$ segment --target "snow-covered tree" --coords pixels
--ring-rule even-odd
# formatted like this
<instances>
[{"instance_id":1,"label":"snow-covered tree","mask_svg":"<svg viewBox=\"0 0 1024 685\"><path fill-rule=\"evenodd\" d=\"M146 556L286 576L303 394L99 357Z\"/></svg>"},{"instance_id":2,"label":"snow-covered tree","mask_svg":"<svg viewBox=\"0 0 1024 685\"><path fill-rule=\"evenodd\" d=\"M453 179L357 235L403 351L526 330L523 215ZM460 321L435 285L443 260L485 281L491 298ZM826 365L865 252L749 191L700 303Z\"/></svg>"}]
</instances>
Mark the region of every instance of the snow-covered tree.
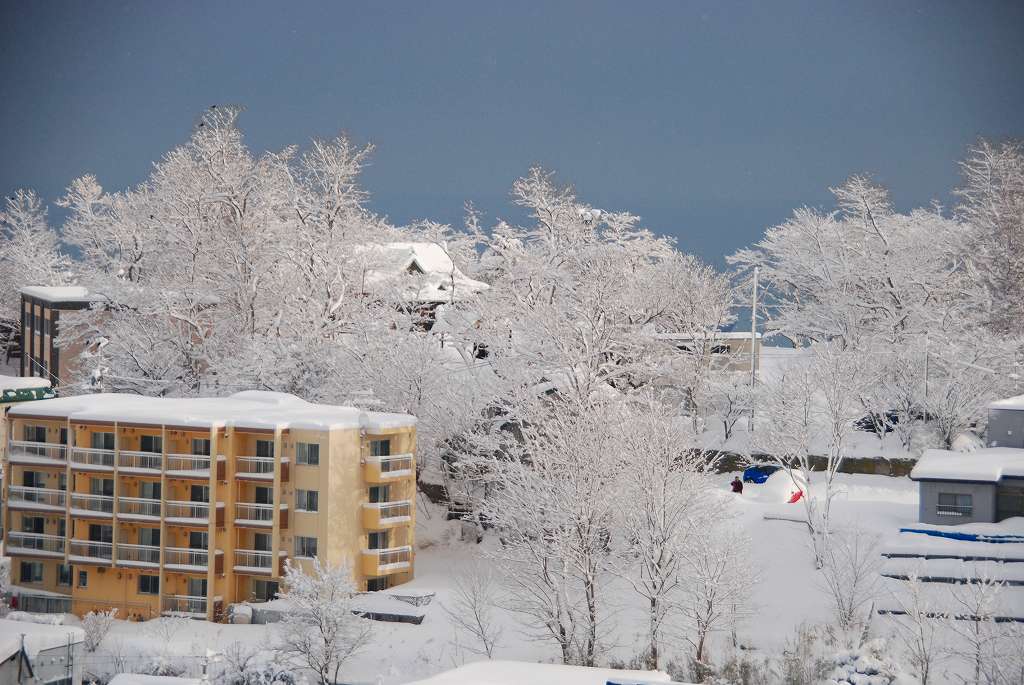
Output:
<instances>
[{"instance_id":1,"label":"snow-covered tree","mask_svg":"<svg viewBox=\"0 0 1024 685\"><path fill-rule=\"evenodd\" d=\"M944 657L943 631L945 614L937 607L933 597L928 588L929 584L921 580L918 572L912 572L905 583L902 583L890 592L890 598L901 613L895 620L895 638L905 651L910 666L922 685L928 685L935 674L935 669Z\"/></svg>"},{"instance_id":2,"label":"snow-covered tree","mask_svg":"<svg viewBox=\"0 0 1024 685\"><path fill-rule=\"evenodd\" d=\"M117 609L115 608L108 611L89 611L82 619L82 627L85 633L85 639L84 644L87 652L94 652L101 644L112 627L116 619Z\"/></svg>"},{"instance_id":3,"label":"snow-covered tree","mask_svg":"<svg viewBox=\"0 0 1024 685\"><path fill-rule=\"evenodd\" d=\"M995 332L1020 335L1024 330L1024 142L1012 140L996 144L983 139L970 149L967 157L960 165L964 184L957 191L961 201L956 214L967 224L962 247L970 267L971 280L978 286L975 295L976 311L983 314L983 322Z\"/></svg>"},{"instance_id":4,"label":"snow-covered tree","mask_svg":"<svg viewBox=\"0 0 1024 685\"><path fill-rule=\"evenodd\" d=\"M880 536L856 525L840 527L832 532L830 544L825 552L821 575L822 584L833 606L836 627L847 648L857 649L863 640L875 600L880 594L880 571L882 559L880 555Z\"/></svg>"},{"instance_id":5,"label":"snow-covered tree","mask_svg":"<svg viewBox=\"0 0 1024 685\"><path fill-rule=\"evenodd\" d=\"M967 581L953 585L950 589L952 611L947 621L948 631L954 636L951 652L953 656L966 663L972 675L967 682L977 684L992 682L996 666L990 662L1001 658L996 619L1000 614L1002 597L1006 582L995 576L986 562L975 562Z\"/></svg>"},{"instance_id":6,"label":"snow-covered tree","mask_svg":"<svg viewBox=\"0 0 1024 685\"><path fill-rule=\"evenodd\" d=\"M337 683L345 663L368 644L371 636L371 622L353 613L355 588L350 569L343 565L336 566L324 564L317 558L312 560L312 573L308 574L290 560L286 560L284 588L278 595L289 606L280 624L278 649L282 656L304 669L312 671L321 685Z\"/></svg>"},{"instance_id":7,"label":"snow-covered tree","mask_svg":"<svg viewBox=\"0 0 1024 685\"><path fill-rule=\"evenodd\" d=\"M459 571L454 577L453 597L450 606L443 607L457 631L469 637L471 644L463 645L472 653L485 656L489 659L493 658L495 649L500 641L503 631L496 617L496 612L503 603L500 587L500 580L492 569L479 562Z\"/></svg>"},{"instance_id":8,"label":"snow-covered tree","mask_svg":"<svg viewBox=\"0 0 1024 685\"><path fill-rule=\"evenodd\" d=\"M5 200L4 206L0 213L0 317L9 321L11 325L11 333L17 334L20 324L20 288L31 285L54 286L66 285L71 282L70 260L61 252L57 232L49 225L46 209L39 197L31 190L19 190ZM0 345L5 350L12 340L0 340Z\"/></svg>"}]
</instances>

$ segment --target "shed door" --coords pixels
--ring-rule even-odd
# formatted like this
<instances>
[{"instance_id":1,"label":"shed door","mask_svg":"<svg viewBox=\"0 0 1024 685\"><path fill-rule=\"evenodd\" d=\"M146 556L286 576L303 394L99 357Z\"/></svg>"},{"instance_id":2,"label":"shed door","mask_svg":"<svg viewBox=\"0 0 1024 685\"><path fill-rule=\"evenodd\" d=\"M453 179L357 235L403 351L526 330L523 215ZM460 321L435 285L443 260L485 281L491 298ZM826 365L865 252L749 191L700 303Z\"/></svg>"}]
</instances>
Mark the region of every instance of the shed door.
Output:
<instances>
[{"instance_id":1,"label":"shed door","mask_svg":"<svg viewBox=\"0 0 1024 685\"><path fill-rule=\"evenodd\" d=\"M996 521L1001 521L1005 519L1017 516L1024 516L1024 486L1014 487L1000 485L997 489L997 502Z\"/></svg>"}]
</instances>

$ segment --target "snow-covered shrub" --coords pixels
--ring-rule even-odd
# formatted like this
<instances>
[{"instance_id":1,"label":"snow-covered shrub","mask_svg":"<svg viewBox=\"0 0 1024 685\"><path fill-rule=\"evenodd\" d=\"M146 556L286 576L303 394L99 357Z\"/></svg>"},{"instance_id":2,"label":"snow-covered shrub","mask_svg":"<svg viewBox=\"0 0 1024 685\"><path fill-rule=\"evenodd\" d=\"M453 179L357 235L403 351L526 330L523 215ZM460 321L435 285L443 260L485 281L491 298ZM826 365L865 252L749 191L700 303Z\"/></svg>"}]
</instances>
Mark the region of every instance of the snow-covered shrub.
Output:
<instances>
[{"instance_id":1,"label":"snow-covered shrub","mask_svg":"<svg viewBox=\"0 0 1024 685\"><path fill-rule=\"evenodd\" d=\"M85 632L85 648L87 652L95 652L111 629L117 613L117 609L115 608L108 611L92 611L86 614L82 621L82 627Z\"/></svg>"},{"instance_id":2,"label":"snow-covered shrub","mask_svg":"<svg viewBox=\"0 0 1024 685\"><path fill-rule=\"evenodd\" d=\"M782 681L787 685L817 685L826 675L834 664L825 656L826 648L823 643L825 631L819 626L805 624L798 626L794 635L786 642L781 659Z\"/></svg>"},{"instance_id":3,"label":"snow-covered shrub","mask_svg":"<svg viewBox=\"0 0 1024 685\"><path fill-rule=\"evenodd\" d=\"M834 657L834 667L828 675L827 685L894 685L913 682L887 654L887 645L884 639L875 639L867 642L858 649L844 650L837 653Z\"/></svg>"}]
</instances>

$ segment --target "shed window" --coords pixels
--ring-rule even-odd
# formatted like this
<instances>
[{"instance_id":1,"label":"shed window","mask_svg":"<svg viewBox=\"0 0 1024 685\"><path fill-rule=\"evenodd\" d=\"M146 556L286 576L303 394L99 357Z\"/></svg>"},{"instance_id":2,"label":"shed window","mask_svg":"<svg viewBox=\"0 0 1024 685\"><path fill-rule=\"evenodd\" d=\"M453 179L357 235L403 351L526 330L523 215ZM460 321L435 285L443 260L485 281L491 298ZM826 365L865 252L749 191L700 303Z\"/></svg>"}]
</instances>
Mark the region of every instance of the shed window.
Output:
<instances>
[{"instance_id":1,"label":"shed window","mask_svg":"<svg viewBox=\"0 0 1024 685\"><path fill-rule=\"evenodd\" d=\"M942 516L954 516L958 517L971 516L973 512L973 499L971 494L949 493L939 493L936 514Z\"/></svg>"}]
</instances>

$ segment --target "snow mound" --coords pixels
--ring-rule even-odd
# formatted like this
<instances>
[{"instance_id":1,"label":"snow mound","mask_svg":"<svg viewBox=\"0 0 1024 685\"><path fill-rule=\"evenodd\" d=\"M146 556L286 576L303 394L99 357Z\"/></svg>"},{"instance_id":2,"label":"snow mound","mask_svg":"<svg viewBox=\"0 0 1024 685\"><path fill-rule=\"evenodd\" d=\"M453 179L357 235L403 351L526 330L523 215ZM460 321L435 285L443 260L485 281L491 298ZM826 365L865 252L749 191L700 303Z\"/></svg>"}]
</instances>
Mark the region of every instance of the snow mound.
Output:
<instances>
[{"instance_id":1,"label":"snow mound","mask_svg":"<svg viewBox=\"0 0 1024 685\"><path fill-rule=\"evenodd\" d=\"M974 452L985 447L984 443L980 437L972 431L964 431L955 436L951 444L951 450L955 452L966 453Z\"/></svg>"},{"instance_id":2,"label":"snow mound","mask_svg":"<svg viewBox=\"0 0 1024 685\"><path fill-rule=\"evenodd\" d=\"M772 473L763 484L757 485L746 484L744 488L743 497L755 501L765 503L787 503L798 490L806 491L806 484L799 472L794 472L792 477L782 469Z\"/></svg>"}]
</instances>

